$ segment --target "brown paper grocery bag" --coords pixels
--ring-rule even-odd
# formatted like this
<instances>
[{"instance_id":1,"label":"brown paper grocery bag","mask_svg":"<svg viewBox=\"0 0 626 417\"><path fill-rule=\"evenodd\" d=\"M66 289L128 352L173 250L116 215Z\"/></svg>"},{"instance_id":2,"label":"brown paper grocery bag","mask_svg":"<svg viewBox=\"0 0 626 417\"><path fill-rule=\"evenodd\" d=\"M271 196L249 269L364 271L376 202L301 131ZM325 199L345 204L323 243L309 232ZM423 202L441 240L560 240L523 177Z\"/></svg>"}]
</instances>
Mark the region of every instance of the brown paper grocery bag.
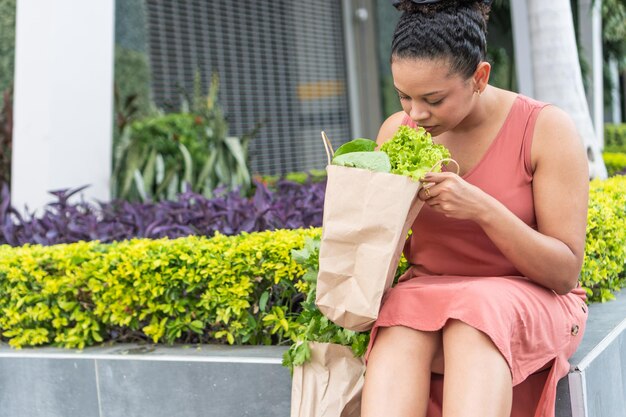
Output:
<instances>
[{"instance_id":1,"label":"brown paper grocery bag","mask_svg":"<svg viewBox=\"0 0 626 417\"><path fill-rule=\"evenodd\" d=\"M384 291L391 286L408 232L424 203L417 196L422 184L404 176L341 166L327 165L328 175L323 216L323 226L319 256L319 272L317 282L316 304L322 313L339 326L356 331L365 331L371 328L378 315Z\"/></svg>"},{"instance_id":2,"label":"brown paper grocery bag","mask_svg":"<svg viewBox=\"0 0 626 417\"><path fill-rule=\"evenodd\" d=\"M311 349L311 360L302 366L295 367L292 382L291 407L291 417L360 417L361 393L364 381L365 364L363 358L355 358L350 348L336 344L309 342Z\"/></svg>"}]
</instances>

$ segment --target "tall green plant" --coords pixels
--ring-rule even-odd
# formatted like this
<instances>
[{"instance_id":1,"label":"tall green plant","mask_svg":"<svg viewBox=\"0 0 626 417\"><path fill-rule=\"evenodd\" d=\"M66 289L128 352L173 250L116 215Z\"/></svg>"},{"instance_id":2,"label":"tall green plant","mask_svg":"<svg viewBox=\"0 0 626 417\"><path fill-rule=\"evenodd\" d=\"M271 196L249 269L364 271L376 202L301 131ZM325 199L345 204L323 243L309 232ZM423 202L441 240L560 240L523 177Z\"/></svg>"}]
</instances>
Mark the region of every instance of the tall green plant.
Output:
<instances>
[{"instance_id":1,"label":"tall green plant","mask_svg":"<svg viewBox=\"0 0 626 417\"><path fill-rule=\"evenodd\" d=\"M240 137L228 136L225 118L217 102L219 79L214 74L207 96L201 94L200 79L196 77L194 94L184 102L180 113L163 114L133 122L125 128L115 142L113 169L113 196L128 200L165 200L174 199L177 193L189 190L211 197L214 189L221 186L231 189L238 188L245 194L251 188L251 178L248 166L248 145L256 130Z\"/></svg>"}]
</instances>

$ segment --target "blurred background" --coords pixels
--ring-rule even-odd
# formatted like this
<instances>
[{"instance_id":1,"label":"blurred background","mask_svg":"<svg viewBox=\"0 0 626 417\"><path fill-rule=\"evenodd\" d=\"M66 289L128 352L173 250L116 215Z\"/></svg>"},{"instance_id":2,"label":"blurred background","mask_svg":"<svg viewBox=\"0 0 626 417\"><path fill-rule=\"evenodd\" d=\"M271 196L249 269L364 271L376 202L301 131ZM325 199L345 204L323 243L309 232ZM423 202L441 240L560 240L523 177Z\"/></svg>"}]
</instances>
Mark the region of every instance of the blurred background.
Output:
<instances>
[{"instance_id":1,"label":"blurred background","mask_svg":"<svg viewBox=\"0 0 626 417\"><path fill-rule=\"evenodd\" d=\"M172 197L189 183L194 190L209 195L217 185L246 186L255 175L262 177L324 169L326 159L319 132L325 129L336 147L355 137L375 138L382 120L400 108L389 70L390 42L399 14L387 0L233 1L195 0L101 0L86 2L75 1L0 0L0 89L2 96L0 123L0 181L11 185L14 205L35 207L46 201L46 190L90 184L87 193L95 198L158 199ZM602 149L605 123L621 124L624 119L626 9L624 0L579 0L554 2L566 6L569 14L558 13L537 1L495 0L489 24L488 59L493 65L491 84L542 99L540 60L555 58L538 31L557 42L569 35L557 27L536 26L537 21L558 21L573 28L576 52L567 59L574 59L582 81L585 106L575 103L593 124L592 143ZM565 74L562 79L575 93L578 80ZM552 45L559 51L570 51L560 45Z\"/></svg>"}]
</instances>

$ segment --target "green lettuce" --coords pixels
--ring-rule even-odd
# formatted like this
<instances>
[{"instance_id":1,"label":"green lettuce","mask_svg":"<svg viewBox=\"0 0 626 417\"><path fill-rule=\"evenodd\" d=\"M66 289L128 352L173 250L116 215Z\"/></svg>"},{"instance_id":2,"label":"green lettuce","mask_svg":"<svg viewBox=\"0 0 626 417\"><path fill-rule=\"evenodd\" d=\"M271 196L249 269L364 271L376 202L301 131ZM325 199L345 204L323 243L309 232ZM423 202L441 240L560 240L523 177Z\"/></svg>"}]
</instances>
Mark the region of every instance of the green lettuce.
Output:
<instances>
[{"instance_id":1,"label":"green lettuce","mask_svg":"<svg viewBox=\"0 0 626 417\"><path fill-rule=\"evenodd\" d=\"M440 172L441 166L433 167L437 162L446 158L450 158L450 152L442 145L434 144L430 134L424 129L420 127L416 129L406 126L401 126L392 138L381 146L381 151L385 153L389 156L391 167L391 173L407 176L415 180L419 180L434 167L433 172Z\"/></svg>"},{"instance_id":2,"label":"green lettuce","mask_svg":"<svg viewBox=\"0 0 626 417\"><path fill-rule=\"evenodd\" d=\"M419 180L430 170L437 172L441 171L441 166L433 166L439 161L446 158L450 158L450 152L442 145L434 144L430 134L421 127L416 129L406 126L400 126L392 138L381 146L380 152L375 151L376 142L368 139L358 138L346 143L336 150L331 164L349 167L353 167L407 176L415 180Z\"/></svg>"},{"instance_id":3,"label":"green lettuce","mask_svg":"<svg viewBox=\"0 0 626 417\"><path fill-rule=\"evenodd\" d=\"M335 158L344 154L355 152L373 152L377 145L375 141L368 139L358 138L344 144L337 149L334 154Z\"/></svg>"}]
</instances>

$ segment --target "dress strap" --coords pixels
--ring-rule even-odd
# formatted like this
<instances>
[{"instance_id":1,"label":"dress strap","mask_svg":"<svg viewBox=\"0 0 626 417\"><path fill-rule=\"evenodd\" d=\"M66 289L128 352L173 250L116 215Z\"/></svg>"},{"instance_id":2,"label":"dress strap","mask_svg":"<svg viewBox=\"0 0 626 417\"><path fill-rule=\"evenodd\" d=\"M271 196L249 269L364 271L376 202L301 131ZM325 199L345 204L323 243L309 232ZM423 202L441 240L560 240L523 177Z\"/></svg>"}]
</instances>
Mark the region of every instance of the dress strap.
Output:
<instances>
[{"instance_id":1,"label":"dress strap","mask_svg":"<svg viewBox=\"0 0 626 417\"><path fill-rule=\"evenodd\" d=\"M525 126L522 141L522 147L524 158L524 166L527 174L531 179L533 175L532 165L531 152L536 122L540 112L544 108L550 104L541 102L524 97L524 101L531 106Z\"/></svg>"}]
</instances>

